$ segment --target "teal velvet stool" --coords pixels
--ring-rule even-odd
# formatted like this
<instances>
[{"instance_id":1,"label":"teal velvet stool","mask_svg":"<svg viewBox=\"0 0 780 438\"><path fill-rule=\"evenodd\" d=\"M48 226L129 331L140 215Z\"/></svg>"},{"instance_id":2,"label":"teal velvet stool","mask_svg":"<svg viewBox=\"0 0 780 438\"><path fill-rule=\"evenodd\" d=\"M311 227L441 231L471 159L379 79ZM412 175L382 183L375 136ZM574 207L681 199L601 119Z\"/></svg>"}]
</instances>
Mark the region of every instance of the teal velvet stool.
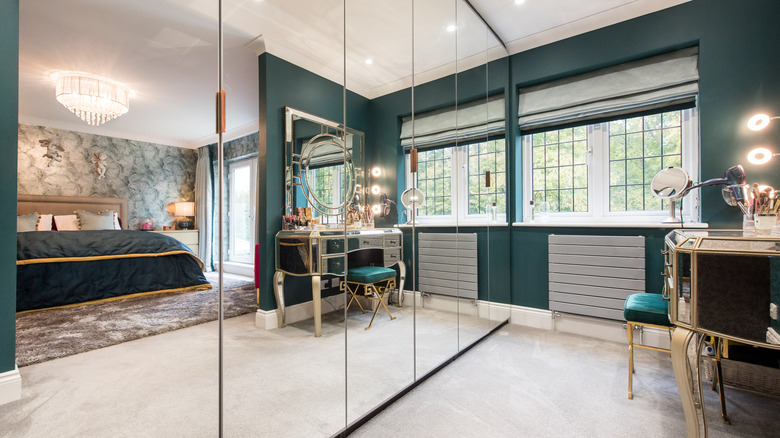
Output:
<instances>
[{"instance_id":1,"label":"teal velvet stool","mask_svg":"<svg viewBox=\"0 0 780 438\"><path fill-rule=\"evenodd\" d=\"M635 326L646 327L652 327L667 330L671 341L671 335L674 328L669 319L668 311L669 303L662 294L648 293L638 293L627 296L624 306L624 314L627 324L627 333L629 349L628 399L633 399L632 386L632 379L634 371L633 350L634 347L670 353L669 349L645 345L638 343L634 344L634 338L633 334Z\"/></svg>"},{"instance_id":2,"label":"teal velvet stool","mask_svg":"<svg viewBox=\"0 0 780 438\"><path fill-rule=\"evenodd\" d=\"M376 248L358 250L348 253L347 266L348 266L346 278L340 285L341 290L349 290L350 296L347 306L348 311L353 302L357 304L364 314L365 310L357 297L361 296L377 302L371 321L365 330L369 330L372 326L380 307L384 308L391 320L395 320L385 302L385 295L388 290L395 288L397 272L393 269L383 266L384 260L383 249Z\"/></svg>"}]
</instances>

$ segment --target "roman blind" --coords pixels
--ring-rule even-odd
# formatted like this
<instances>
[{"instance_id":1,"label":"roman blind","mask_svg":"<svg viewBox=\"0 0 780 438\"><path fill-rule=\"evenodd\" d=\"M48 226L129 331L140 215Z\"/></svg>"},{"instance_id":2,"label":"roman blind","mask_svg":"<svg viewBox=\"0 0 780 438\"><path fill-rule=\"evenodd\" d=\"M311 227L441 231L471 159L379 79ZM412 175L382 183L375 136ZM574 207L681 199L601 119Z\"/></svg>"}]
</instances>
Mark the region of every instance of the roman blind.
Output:
<instances>
[{"instance_id":1,"label":"roman blind","mask_svg":"<svg viewBox=\"0 0 780 438\"><path fill-rule=\"evenodd\" d=\"M521 129L526 131L550 126L611 117L675 105L695 102L698 91L698 46L598 70L522 89L519 93L518 122Z\"/></svg>"},{"instance_id":2,"label":"roman blind","mask_svg":"<svg viewBox=\"0 0 780 438\"><path fill-rule=\"evenodd\" d=\"M481 99L464 104L445 108L415 115L413 123L411 115L402 119L401 144L405 150L411 149L413 137L415 147L423 149L436 147L461 142L471 141L504 132L505 120L505 100L502 93L485 99Z\"/></svg>"}]
</instances>

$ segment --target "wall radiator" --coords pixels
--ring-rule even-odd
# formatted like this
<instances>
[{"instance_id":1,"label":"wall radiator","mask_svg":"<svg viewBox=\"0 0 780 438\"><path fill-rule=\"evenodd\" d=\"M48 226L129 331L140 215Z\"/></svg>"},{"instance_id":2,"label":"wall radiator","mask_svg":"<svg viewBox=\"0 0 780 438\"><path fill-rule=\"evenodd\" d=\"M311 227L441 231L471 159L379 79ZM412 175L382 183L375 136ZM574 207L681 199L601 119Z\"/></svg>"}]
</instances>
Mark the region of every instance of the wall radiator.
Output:
<instances>
[{"instance_id":1,"label":"wall radiator","mask_svg":"<svg viewBox=\"0 0 780 438\"><path fill-rule=\"evenodd\" d=\"M424 293L454 296L476 300L478 288L477 237L476 233L418 233L419 291Z\"/></svg>"},{"instance_id":2,"label":"wall radiator","mask_svg":"<svg viewBox=\"0 0 780 438\"><path fill-rule=\"evenodd\" d=\"M623 308L626 297L633 293L645 292L645 238L641 236L592 236L570 235L550 235L548 240L549 252L549 307L551 311L582 315L624 321Z\"/></svg>"}]
</instances>

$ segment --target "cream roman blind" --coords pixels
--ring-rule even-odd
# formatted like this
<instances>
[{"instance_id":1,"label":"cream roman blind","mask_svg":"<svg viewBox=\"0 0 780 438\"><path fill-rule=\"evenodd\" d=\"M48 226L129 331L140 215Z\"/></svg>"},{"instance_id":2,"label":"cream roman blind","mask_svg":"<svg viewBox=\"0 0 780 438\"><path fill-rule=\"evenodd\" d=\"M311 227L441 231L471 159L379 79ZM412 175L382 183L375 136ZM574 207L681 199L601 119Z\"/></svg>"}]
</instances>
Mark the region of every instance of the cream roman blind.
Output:
<instances>
[{"instance_id":1,"label":"cream roman blind","mask_svg":"<svg viewBox=\"0 0 780 438\"><path fill-rule=\"evenodd\" d=\"M471 141L493 135L503 133L505 129L505 100L502 94L492 96L487 99L481 99L460 105L415 115L413 124L411 116L402 119L401 144L405 150L411 150L414 133L414 146L421 149L431 148L461 142Z\"/></svg>"},{"instance_id":2,"label":"cream roman blind","mask_svg":"<svg viewBox=\"0 0 780 438\"><path fill-rule=\"evenodd\" d=\"M523 131L588 120L606 118L679 104L695 102L698 91L698 47L692 47L575 76L521 89L519 93L518 124Z\"/></svg>"}]
</instances>

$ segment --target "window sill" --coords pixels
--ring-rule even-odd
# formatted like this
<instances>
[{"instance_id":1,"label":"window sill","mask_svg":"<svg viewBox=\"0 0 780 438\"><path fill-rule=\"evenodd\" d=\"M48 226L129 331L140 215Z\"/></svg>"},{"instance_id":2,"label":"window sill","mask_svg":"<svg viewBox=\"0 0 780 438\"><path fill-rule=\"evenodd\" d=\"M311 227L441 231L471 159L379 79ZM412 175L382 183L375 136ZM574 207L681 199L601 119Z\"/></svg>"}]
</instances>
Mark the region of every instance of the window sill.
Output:
<instances>
[{"instance_id":1,"label":"window sill","mask_svg":"<svg viewBox=\"0 0 780 438\"><path fill-rule=\"evenodd\" d=\"M505 222L491 222L489 223L477 222L459 223L453 222L443 222L439 223L419 223L414 225L408 224L399 224L394 226L398 228L410 229L414 227L421 228L450 227L448 228L457 227L507 227L510 225Z\"/></svg>"},{"instance_id":2,"label":"window sill","mask_svg":"<svg viewBox=\"0 0 780 438\"><path fill-rule=\"evenodd\" d=\"M686 228L705 229L710 226L706 223L641 223L619 222L612 223L606 222L601 222L597 223L591 222L557 222L550 221L546 222L516 222L511 225L514 227L533 227L582 228L592 227L595 228L667 228L671 229Z\"/></svg>"}]
</instances>

